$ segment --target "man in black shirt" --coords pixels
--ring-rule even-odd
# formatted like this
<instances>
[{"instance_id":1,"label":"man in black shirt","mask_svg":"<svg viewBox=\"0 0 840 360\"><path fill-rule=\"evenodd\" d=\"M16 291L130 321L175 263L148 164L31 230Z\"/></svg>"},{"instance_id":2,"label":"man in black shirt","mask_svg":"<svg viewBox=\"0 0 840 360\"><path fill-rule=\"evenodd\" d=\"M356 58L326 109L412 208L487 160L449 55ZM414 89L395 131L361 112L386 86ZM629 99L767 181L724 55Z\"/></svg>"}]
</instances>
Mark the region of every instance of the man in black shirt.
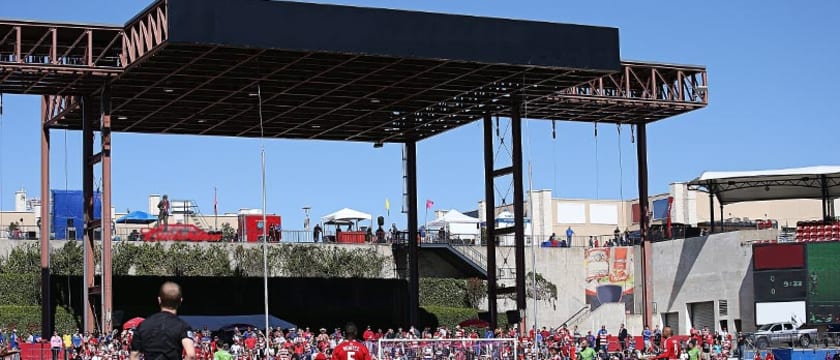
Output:
<instances>
[{"instance_id":1,"label":"man in black shirt","mask_svg":"<svg viewBox=\"0 0 840 360\"><path fill-rule=\"evenodd\" d=\"M131 345L131 355L130 360L139 360L139 354L143 352L144 360L181 360L184 353L183 360L195 360L194 344L190 327L186 322L177 317L177 310L182 301L181 289L178 284L171 282L166 282L160 288L158 299L161 311L147 318L137 327Z\"/></svg>"}]
</instances>

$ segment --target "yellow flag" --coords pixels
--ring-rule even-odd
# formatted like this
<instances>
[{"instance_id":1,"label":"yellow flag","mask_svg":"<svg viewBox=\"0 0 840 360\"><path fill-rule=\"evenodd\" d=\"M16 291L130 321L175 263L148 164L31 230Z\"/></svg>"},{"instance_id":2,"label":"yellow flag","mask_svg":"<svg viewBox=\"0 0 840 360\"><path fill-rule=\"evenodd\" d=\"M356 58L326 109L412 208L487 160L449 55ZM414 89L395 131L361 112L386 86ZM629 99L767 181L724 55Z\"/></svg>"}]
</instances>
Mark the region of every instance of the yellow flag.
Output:
<instances>
[{"instance_id":1,"label":"yellow flag","mask_svg":"<svg viewBox=\"0 0 840 360\"><path fill-rule=\"evenodd\" d=\"M388 198L386 198L385 201L385 206L386 210L390 211L390 202Z\"/></svg>"}]
</instances>

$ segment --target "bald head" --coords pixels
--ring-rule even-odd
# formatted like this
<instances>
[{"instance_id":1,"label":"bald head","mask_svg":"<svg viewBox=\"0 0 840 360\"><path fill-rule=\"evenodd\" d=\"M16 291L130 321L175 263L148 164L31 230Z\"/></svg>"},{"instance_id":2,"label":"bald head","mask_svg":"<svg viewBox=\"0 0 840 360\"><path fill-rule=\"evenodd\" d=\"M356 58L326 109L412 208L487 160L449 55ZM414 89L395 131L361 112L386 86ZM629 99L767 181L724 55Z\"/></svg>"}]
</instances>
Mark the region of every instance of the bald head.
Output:
<instances>
[{"instance_id":1,"label":"bald head","mask_svg":"<svg viewBox=\"0 0 840 360\"><path fill-rule=\"evenodd\" d=\"M664 338L668 338L672 336L673 335L673 331L671 327L667 326L665 326L662 331L662 335Z\"/></svg>"},{"instance_id":2,"label":"bald head","mask_svg":"<svg viewBox=\"0 0 840 360\"><path fill-rule=\"evenodd\" d=\"M181 290L180 286L176 283L172 282L165 282L161 287L159 292L158 299L161 308L164 309L177 310L180 305L182 301L182 297Z\"/></svg>"}]
</instances>

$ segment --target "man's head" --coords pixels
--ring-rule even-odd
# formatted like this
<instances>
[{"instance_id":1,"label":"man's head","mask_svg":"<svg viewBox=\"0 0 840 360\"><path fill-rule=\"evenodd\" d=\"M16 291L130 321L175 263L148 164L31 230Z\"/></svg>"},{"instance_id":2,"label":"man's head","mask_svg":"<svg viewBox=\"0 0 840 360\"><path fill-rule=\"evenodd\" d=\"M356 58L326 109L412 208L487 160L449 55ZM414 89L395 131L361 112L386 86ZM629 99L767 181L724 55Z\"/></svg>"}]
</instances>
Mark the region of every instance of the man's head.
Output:
<instances>
[{"instance_id":1,"label":"man's head","mask_svg":"<svg viewBox=\"0 0 840 360\"><path fill-rule=\"evenodd\" d=\"M663 328L662 332L662 336L666 338L673 336L672 335L672 331L671 327L667 326Z\"/></svg>"},{"instance_id":2,"label":"man's head","mask_svg":"<svg viewBox=\"0 0 840 360\"><path fill-rule=\"evenodd\" d=\"M345 337L348 339L352 340L357 339L358 334L358 330L355 324L351 322L346 325L345 330Z\"/></svg>"},{"instance_id":3,"label":"man's head","mask_svg":"<svg viewBox=\"0 0 840 360\"><path fill-rule=\"evenodd\" d=\"M173 282L165 282L161 287L159 292L158 299L159 304L161 309L176 310L181 305L182 299L181 289L179 285Z\"/></svg>"}]
</instances>

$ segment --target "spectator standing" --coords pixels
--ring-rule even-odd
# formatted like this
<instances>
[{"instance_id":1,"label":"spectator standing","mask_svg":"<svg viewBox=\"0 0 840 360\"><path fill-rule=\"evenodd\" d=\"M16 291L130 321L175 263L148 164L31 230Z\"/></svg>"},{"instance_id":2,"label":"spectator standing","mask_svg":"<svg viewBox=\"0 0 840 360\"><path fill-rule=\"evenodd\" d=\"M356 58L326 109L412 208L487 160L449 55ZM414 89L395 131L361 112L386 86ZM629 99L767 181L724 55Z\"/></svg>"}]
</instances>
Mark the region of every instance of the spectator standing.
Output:
<instances>
[{"instance_id":1,"label":"spectator standing","mask_svg":"<svg viewBox=\"0 0 840 360\"><path fill-rule=\"evenodd\" d=\"M52 354L52 360L58 360L59 354L63 346L63 339L59 336L57 331L55 331L50 339L50 347Z\"/></svg>"},{"instance_id":2,"label":"spectator standing","mask_svg":"<svg viewBox=\"0 0 840 360\"><path fill-rule=\"evenodd\" d=\"M315 224L315 226L312 230L312 241L317 242L321 241L321 234L324 230L321 230L321 224Z\"/></svg>"},{"instance_id":3,"label":"spectator standing","mask_svg":"<svg viewBox=\"0 0 840 360\"><path fill-rule=\"evenodd\" d=\"M651 342L652 336L652 332L649 327L650 326L645 326L643 331L642 334L644 346L643 351L648 352L653 352L652 341Z\"/></svg>"},{"instance_id":4,"label":"spectator standing","mask_svg":"<svg viewBox=\"0 0 840 360\"><path fill-rule=\"evenodd\" d=\"M627 348L627 340L628 334L627 330L624 325L625 324L621 324L619 329L618 338L622 352L626 350Z\"/></svg>"},{"instance_id":5,"label":"spectator standing","mask_svg":"<svg viewBox=\"0 0 840 360\"><path fill-rule=\"evenodd\" d=\"M575 233L570 226L569 226L566 231L567 243L570 244L572 243L572 238Z\"/></svg>"},{"instance_id":6,"label":"spectator standing","mask_svg":"<svg viewBox=\"0 0 840 360\"><path fill-rule=\"evenodd\" d=\"M607 352L608 342L608 336L609 334L604 324L598 332L598 346L601 351Z\"/></svg>"},{"instance_id":7,"label":"spectator standing","mask_svg":"<svg viewBox=\"0 0 840 360\"><path fill-rule=\"evenodd\" d=\"M157 206L159 210L158 219L158 225L159 227L162 223L164 227L164 231L168 231L168 218L170 210L170 203L168 199L168 195L164 194L162 198L159 202Z\"/></svg>"},{"instance_id":8,"label":"spectator standing","mask_svg":"<svg viewBox=\"0 0 840 360\"><path fill-rule=\"evenodd\" d=\"M166 282L161 286L158 297L158 301L161 311L147 318L137 328L131 346L130 360L139 360L140 353L143 353L145 359L156 360L195 360L195 352L193 334L189 325L177 316L177 310L183 301L180 286L173 282Z\"/></svg>"}]
</instances>

